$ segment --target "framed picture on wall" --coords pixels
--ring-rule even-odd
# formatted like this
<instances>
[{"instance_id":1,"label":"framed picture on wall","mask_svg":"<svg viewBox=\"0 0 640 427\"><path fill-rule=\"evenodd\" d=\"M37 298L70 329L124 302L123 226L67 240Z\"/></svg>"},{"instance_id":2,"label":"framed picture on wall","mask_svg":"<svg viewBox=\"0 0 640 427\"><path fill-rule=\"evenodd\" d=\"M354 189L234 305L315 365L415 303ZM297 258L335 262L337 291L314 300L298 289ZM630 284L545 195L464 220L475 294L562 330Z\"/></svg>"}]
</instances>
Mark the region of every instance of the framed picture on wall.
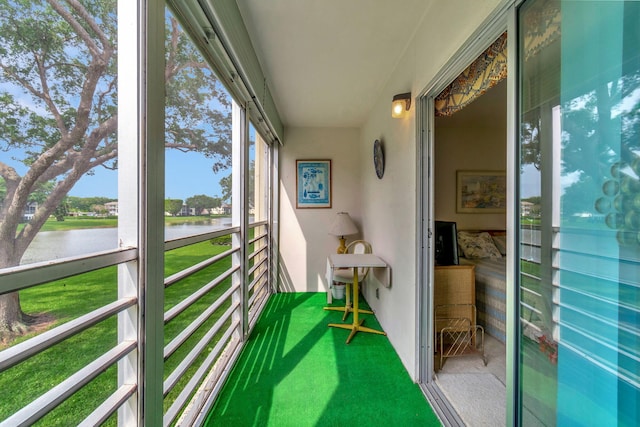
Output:
<instances>
[{"instance_id":1,"label":"framed picture on wall","mask_svg":"<svg viewBox=\"0 0 640 427\"><path fill-rule=\"evenodd\" d=\"M296 160L296 174L297 178L296 185L296 208L331 208L331 160Z\"/></svg>"},{"instance_id":2,"label":"framed picture on wall","mask_svg":"<svg viewBox=\"0 0 640 427\"><path fill-rule=\"evenodd\" d=\"M457 174L456 211L459 213L502 213L506 212L506 175L504 171L469 171L459 170Z\"/></svg>"}]
</instances>

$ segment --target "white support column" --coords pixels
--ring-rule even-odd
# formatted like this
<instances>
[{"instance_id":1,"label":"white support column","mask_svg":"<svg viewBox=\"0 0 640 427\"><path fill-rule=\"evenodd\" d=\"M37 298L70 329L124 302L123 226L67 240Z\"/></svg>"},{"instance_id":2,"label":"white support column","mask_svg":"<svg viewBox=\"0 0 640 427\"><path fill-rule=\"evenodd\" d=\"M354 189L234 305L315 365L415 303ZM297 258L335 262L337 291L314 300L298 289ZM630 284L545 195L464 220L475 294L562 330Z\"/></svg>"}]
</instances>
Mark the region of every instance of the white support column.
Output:
<instances>
[{"instance_id":1,"label":"white support column","mask_svg":"<svg viewBox=\"0 0 640 427\"><path fill-rule=\"evenodd\" d=\"M517 11L515 5L509 7L507 18L507 32L508 36L507 51L507 67L508 71L507 86L507 199L506 225L508 231L506 273L507 286L506 293L506 425L517 425L521 417L518 399L520 394L519 389L520 366L518 362L519 346L519 294L515 275L518 270L519 260L520 225L519 216L519 202L520 194L518 190L519 178L519 141L518 137L519 117L518 99L517 94L518 89L517 78L520 74L518 60Z\"/></svg>"},{"instance_id":2,"label":"white support column","mask_svg":"<svg viewBox=\"0 0 640 427\"><path fill-rule=\"evenodd\" d=\"M269 205L268 201L269 181L268 146L264 140L256 130L255 135L254 183L254 222L262 221L268 218L268 211ZM255 252L268 245L268 236L267 239L262 239L255 242L254 247ZM268 256L267 250L258 254L254 259L254 265L264 261ZM258 277L266 271L268 267L268 261L254 272L254 277ZM257 227L254 230L255 235L261 234L268 229L268 225Z\"/></svg>"},{"instance_id":3,"label":"white support column","mask_svg":"<svg viewBox=\"0 0 640 427\"><path fill-rule=\"evenodd\" d=\"M255 135L254 184L254 221L262 221L268 217L268 208L269 172L269 163L268 146L260 134L256 130Z\"/></svg>"},{"instance_id":4,"label":"white support column","mask_svg":"<svg viewBox=\"0 0 640 427\"><path fill-rule=\"evenodd\" d=\"M141 269L144 273L139 288L143 308L140 339L142 346L141 383L143 387L142 406L143 404L142 424L149 426L162 426L163 402L164 299L164 218L165 152L164 128L165 120L165 2L161 0L146 0L145 30L141 39L147 45L143 45L142 56L145 60L141 88L141 119L145 119L140 125L142 153L140 169L142 180L140 225L141 229Z\"/></svg>"},{"instance_id":5,"label":"white support column","mask_svg":"<svg viewBox=\"0 0 640 427\"><path fill-rule=\"evenodd\" d=\"M138 392L118 413L118 425L162 425L163 405L163 347L164 265L164 52L164 0L119 0L118 5L118 45L119 189L119 238L122 246L138 246L138 261L119 266L119 296L138 296L138 304L118 316L118 340L138 340L138 351L118 364L118 384L138 383Z\"/></svg>"},{"instance_id":6,"label":"white support column","mask_svg":"<svg viewBox=\"0 0 640 427\"><path fill-rule=\"evenodd\" d=\"M270 147L270 160L269 183L270 187L269 192L270 197L269 206L269 227L271 272L270 277L270 287L272 292L278 292L279 264L279 174L279 146L278 142L273 142Z\"/></svg>"},{"instance_id":7,"label":"white support column","mask_svg":"<svg viewBox=\"0 0 640 427\"><path fill-rule=\"evenodd\" d=\"M121 43L118 47L118 158L118 241L121 247L138 247L138 229L139 207L138 193L139 183L138 166L139 162L138 141L138 84L140 71L138 59L138 46L134 43ZM137 40L139 32L139 8L137 2L126 0L119 0L118 5L118 40ZM138 296L138 262L133 261L118 266L118 298ZM118 343L128 340L138 340L138 321L140 306L136 305L118 314ZM118 362L118 386L129 384L140 384L138 376L139 352L135 351ZM118 425L136 425L139 417L139 393L136 393L118 410Z\"/></svg>"},{"instance_id":8,"label":"white support column","mask_svg":"<svg viewBox=\"0 0 640 427\"><path fill-rule=\"evenodd\" d=\"M240 312L234 313L234 320L239 320L241 333L239 339L244 340L248 327L247 292L247 237L248 219L246 205L248 190L248 181L247 177L248 167L248 146L247 142L248 128L245 109L233 100L232 119L232 225L240 227L240 232L233 235L232 240L233 247L238 247L239 251L235 252L232 259L233 266L240 266L239 270L234 273L232 281L234 286L240 284L239 290L233 294L233 302L240 302Z\"/></svg>"}]
</instances>

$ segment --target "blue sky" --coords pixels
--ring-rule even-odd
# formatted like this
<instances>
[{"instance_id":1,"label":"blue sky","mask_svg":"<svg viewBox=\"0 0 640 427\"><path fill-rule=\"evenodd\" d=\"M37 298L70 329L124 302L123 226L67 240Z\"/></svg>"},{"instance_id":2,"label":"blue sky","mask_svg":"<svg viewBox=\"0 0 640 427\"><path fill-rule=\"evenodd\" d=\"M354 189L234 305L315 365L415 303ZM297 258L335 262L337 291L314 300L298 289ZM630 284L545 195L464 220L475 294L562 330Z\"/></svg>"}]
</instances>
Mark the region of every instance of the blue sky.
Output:
<instances>
[{"instance_id":1,"label":"blue sky","mask_svg":"<svg viewBox=\"0 0 640 427\"><path fill-rule=\"evenodd\" d=\"M523 166L520 181L521 179L521 187L520 189L522 198L526 198L534 196L540 196L542 190L540 186L541 179L539 171L531 164L527 164Z\"/></svg>"},{"instance_id":2,"label":"blue sky","mask_svg":"<svg viewBox=\"0 0 640 427\"><path fill-rule=\"evenodd\" d=\"M190 197L203 194L212 197L221 197L222 193L219 181L231 173L231 169L226 169L214 174L212 167L215 160L196 152L183 152L169 148L166 152L165 181L165 198L185 200ZM118 199L118 171L98 167L93 170L93 174L88 174L82 177L70 191L68 195L78 197L104 197ZM27 167L12 158L23 158L25 154L15 147L7 152L0 151L0 161L5 163L15 168L19 175L23 176L27 171ZM249 160L253 160L255 156L255 128L251 124L249 135L251 143L249 150Z\"/></svg>"},{"instance_id":3,"label":"blue sky","mask_svg":"<svg viewBox=\"0 0 640 427\"><path fill-rule=\"evenodd\" d=\"M165 197L168 198L185 200L191 196L203 194L213 197L223 196L219 183L220 179L228 175L231 170L227 170L214 174L211 168L216 159L209 159L198 153L186 153L175 150L167 150L166 155L165 188ZM114 199L118 198L118 171L97 167L88 175L83 176L69 192L69 196L84 197L105 197ZM47 110L39 103L35 103L30 95L17 85L8 81L0 80L0 93L7 92L13 95L17 103L39 114L48 115ZM23 158L20 148L13 147L10 151L0 152L0 160L15 168L20 175L24 176L27 169L22 163L15 161L10 157ZM250 126L250 138L254 141L255 133L254 126ZM223 107L212 100L212 107L218 109ZM72 97L71 103L76 104L79 100ZM166 17L170 16L170 12L166 10ZM77 52L71 52L72 57Z\"/></svg>"},{"instance_id":4,"label":"blue sky","mask_svg":"<svg viewBox=\"0 0 640 427\"><path fill-rule=\"evenodd\" d=\"M229 170L214 174L211 168L214 160L206 158L198 153L186 153L168 150L166 155L165 186L165 192L166 198L187 200L191 196L203 194L214 197L223 195L218 181L223 177L229 174ZM95 169L95 175L85 175L74 187L68 195L79 197L100 197L117 198L117 172L100 167Z\"/></svg>"},{"instance_id":5,"label":"blue sky","mask_svg":"<svg viewBox=\"0 0 640 427\"><path fill-rule=\"evenodd\" d=\"M165 198L185 200L190 197L203 194L212 197L222 197L222 192L219 182L223 178L231 173L230 168L214 174L212 167L215 160L207 158L202 154L194 152L183 152L171 149L166 151L165 182ZM106 197L116 199L118 190L117 185L117 171L107 169L99 167L94 170L94 174L82 177L69 193L70 196L83 197ZM254 142L256 137L254 125L250 125L249 130L250 141ZM255 144L251 143L249 150L249 160L253 160L255 156ZM19 173L24 174L25 170L19 170Z\"/></svg>"}]
</instances>

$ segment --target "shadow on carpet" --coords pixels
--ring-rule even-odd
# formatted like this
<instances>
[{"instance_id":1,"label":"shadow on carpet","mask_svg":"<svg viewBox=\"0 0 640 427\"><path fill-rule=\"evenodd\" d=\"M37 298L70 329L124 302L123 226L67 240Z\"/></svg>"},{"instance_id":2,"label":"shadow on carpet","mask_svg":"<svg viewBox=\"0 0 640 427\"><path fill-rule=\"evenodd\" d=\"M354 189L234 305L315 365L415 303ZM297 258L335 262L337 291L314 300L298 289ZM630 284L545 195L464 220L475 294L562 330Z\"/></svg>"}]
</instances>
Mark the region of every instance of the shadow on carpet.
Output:
<instances>
[{"instance_id":1,"label":"shadow on carpet","mask_svg":"<svg viewBox=\"0 0 640 427\"><path fill-rule=\"evenodd\" d=\"M417 384L413 383L386 336L358 332L349 345L345 344L349 331L326 326L331 322L340 323L343 313L323 310L326 303L326 293L280 293L271 297L207 419L206 426L341 426L363 424L370 426L437 426L441 425ZM361 315L366 326L382 330L374 315Z\"/></svg>"}]
</instances>

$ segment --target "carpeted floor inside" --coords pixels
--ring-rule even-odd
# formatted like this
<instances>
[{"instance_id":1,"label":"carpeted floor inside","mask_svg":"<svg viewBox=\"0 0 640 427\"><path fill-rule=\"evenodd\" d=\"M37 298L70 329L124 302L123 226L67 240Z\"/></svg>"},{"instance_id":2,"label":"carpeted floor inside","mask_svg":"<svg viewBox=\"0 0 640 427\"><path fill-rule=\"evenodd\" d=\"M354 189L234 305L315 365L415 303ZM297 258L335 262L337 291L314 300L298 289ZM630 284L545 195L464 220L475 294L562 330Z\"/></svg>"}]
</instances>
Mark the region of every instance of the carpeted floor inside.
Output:
<instances>
[{"instance_id":1,"label":"carpeted floor inside","mask_svg":"<svg viewBox=\"0 0 640 427\"><path fill-rule=\"evenodd\" d=\"M328 327L328 323L342 323L342 312L322 310L326 303L326 293L280 293L271 297L237 363L231 373L207 419L206 426L274 426L281 427L366 425L371 426L437 426L441 425L417 384L413 383L386 336L359 332L347 345L348 330ZM376 329L381 329L374 315L360 314L365 320L364 325Z\"/></svg>"},{"instance_id":2,"label":"carpeted floor inside","mask_svg":"<svg viewBox=\"0 0 640 427\"><path fill-rule=\"evenodd\" d=\"M504 425L506 418L506 374L505 370L506 358L505 345L489 335L485 334L485 355L487 363L485 366L480 355L470 355L445 359L444 368L436 373L436 383L464 422L467 427L491 427Z\"/></svg>"},{"instance_id":3,"label":"carpeted floor inside","mask_svg":"<svg viewBox=\"0 0 640 427\"><path fill-rule=\"evenodd\" d=\"M443 392L464 422L467 427L479 427L484 426L488 427L501 426L505 424L506 416L506 406L505 386L499 381L495 375L488 373L456 373L452 374L443 374L438 376L437 382Z\"/></svg>"}]
</instances>

